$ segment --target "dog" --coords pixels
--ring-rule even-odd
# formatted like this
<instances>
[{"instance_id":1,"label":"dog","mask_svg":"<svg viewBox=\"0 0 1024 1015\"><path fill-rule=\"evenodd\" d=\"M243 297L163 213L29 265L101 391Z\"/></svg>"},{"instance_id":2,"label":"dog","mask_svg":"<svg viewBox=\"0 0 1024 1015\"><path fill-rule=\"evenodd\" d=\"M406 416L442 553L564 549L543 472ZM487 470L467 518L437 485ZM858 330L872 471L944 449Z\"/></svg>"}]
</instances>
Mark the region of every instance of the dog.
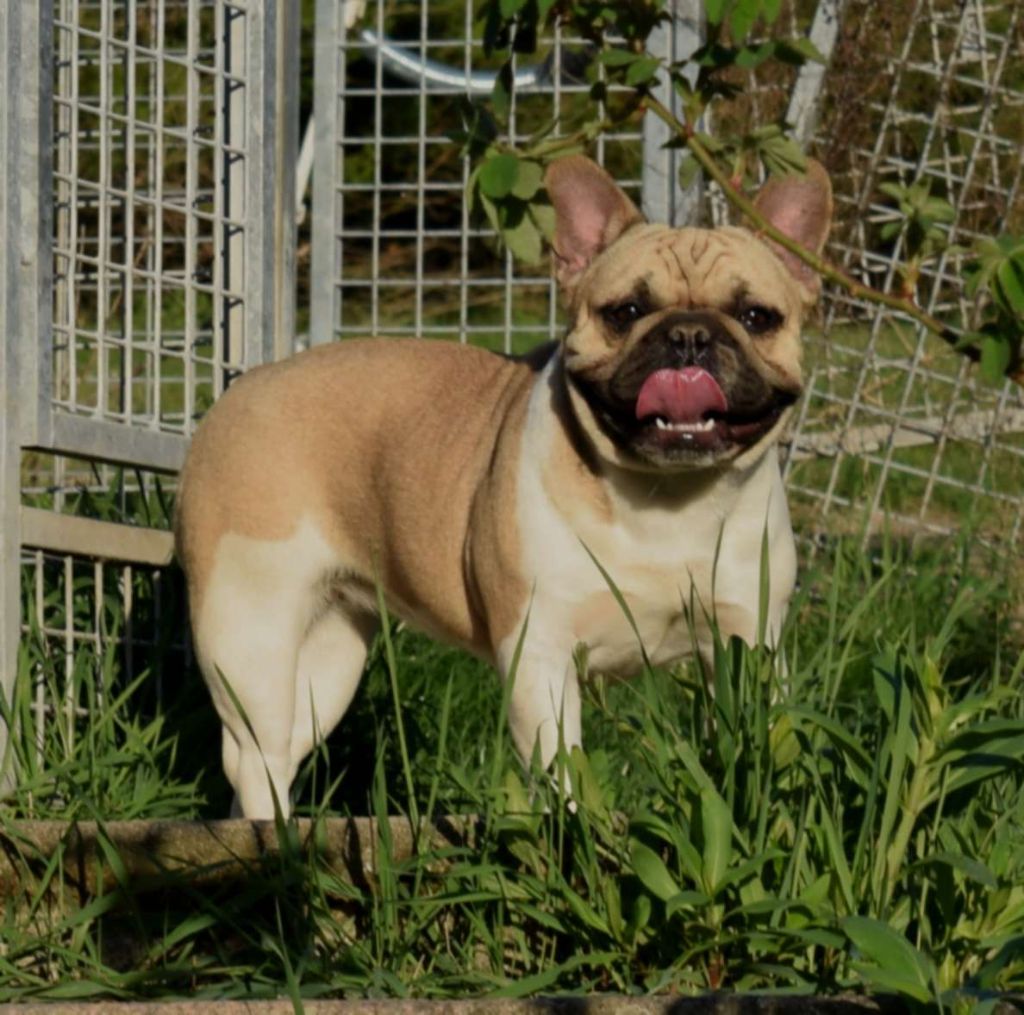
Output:
<instances>
[{"instance_id":1,"label":"dog","mask_svg":"<svg viewBox=\"0 0 1024 1015\"><path fill-rule=\"evenodd\" d=\"M254 369L234 383L199 425L183 471L176 520L176 548L187 578L195 653L223 724L222 763L236 794L232 813L259 820L289 813L288 790L302 760L341 720L356 690L378 622L378 588L391 614L494 665L506 679L520 649L509 698L509 725L519 755L549 765L559 749L581 744L580 692L573 653L583 644L590 672L628 675L642 668L642 642L653 665L712 650L711 615L723 635L757 640L762 543L766 537L770 563L766 639L776 639L795 580L795 549L775 446L801 388L800 321L816 299L819 280L795 256L744 228L675 228L649 223L605 171L579 154L551 162L545 182L555 214L553 264L570 322L563 339L518 360L456 343L390 339L346 340ZM755 206L779 231L815 252L824 246L831 214L831 190L826 171L812 161L806 175L768 180ZM636 631L616 600L602 569L625 597Z\"/></svg>"}]
</instances>

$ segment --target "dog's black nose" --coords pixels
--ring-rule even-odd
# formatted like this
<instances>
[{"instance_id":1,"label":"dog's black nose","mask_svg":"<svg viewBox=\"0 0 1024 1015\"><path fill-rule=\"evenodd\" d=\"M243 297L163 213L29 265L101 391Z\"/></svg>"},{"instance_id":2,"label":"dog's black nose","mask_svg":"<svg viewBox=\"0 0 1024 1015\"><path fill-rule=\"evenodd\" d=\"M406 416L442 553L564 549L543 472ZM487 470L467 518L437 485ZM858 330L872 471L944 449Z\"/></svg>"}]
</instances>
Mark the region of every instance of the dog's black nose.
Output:
<instances>
[{"instance_id":1,"label":"dog's black nose","mask_svg":"<svg viewBox=\"0 0 1024 1015\"><path fill-rule=\"evenodd\" d=\"M709 330L703 323L695 322L677 322L670 330L669 335L674 341L691 344L699 348L709 345L712 337Z\"/></svg>"},{"instance_id":2,"label":"dog's black nose","mask_svg":"<svg viewBox=\"0 0 1024 1015\"><path fill-rule=\"evenodd\" d=\"M669 339L678 345L679 350L688 361L695 361L700 358L700 354L710 346L712 341L711 331L704 323L695 321L676 322L669 331Z\"/></svg>"}]
</instances>

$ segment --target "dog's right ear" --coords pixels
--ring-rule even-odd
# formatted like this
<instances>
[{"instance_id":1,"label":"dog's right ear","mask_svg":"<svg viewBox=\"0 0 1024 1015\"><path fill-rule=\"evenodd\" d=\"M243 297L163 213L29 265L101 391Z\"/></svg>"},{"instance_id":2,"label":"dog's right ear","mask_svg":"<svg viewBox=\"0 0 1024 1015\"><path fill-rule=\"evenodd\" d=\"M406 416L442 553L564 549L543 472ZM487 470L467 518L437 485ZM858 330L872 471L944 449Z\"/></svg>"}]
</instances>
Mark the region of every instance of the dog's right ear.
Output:
<instances>
[{"instance_id":1,"label":"dog's right ear","mask_svg":"<svg viewBox=\"0 0 1024 1015\"><path fill-rule=\"evenodd\" d=\"M545 183L556 217L553 245L553 260L556 279L569 297L585 268L629 226L643 219L633 203L606 171L584 156L570 155L550 163L545 175Z\"/></svg>"}]
</instances>

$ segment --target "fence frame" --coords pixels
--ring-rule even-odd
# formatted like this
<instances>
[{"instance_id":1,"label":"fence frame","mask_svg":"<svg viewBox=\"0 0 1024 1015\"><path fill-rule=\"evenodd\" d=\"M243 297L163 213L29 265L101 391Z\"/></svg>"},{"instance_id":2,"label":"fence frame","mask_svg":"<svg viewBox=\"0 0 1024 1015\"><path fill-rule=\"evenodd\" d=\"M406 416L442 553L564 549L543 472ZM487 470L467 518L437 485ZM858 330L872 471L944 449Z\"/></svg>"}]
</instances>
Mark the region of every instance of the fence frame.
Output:
<instances>
[{"instance_id":1,"label":"fence frame","mask_svg":"<svg viewBox=\"0 0 1024 1015\"><path fill-rule=\"evenodd\" d=\"M26 546L58 553L159 565L170 561L171 533L66 516L21 505L21 457L29 449L168 474L179 470L190 437L133 422L126 423L65 411L54 405L54 204L55 12L60 0L29 2L0 3L0 51L6 55L0 100L0 310L5 332L0 344L0 648L0 694L10 702L17 677L22 622L21 551ZM225 28L217 43L226 61L236 51L246 69L244 106L236 89L224 87L223 122L238 125L240 158L227 154L215 180L227 209L244 188L245 229L232 266L245 301L243 361L247 367L286 356L293 351L296 223L294 201L298 132L299 9L291 0L188 0L186 17L197 20L205 9L219 13ZM0 721L0 763L7 786L14 775L6 761L7 724ZM199 120L186 122L186 144L196 144ZM125 53L139 46L132 31L118 46ZM98 0L97 8L109 13L116 0ZM229 242L214 255L226 262ZM135 10L125 7L129 25L134 24ZM134 141L126 131L125 147ZM239 339L225 333L228 344Z\"/></svg>"}]
</instances>

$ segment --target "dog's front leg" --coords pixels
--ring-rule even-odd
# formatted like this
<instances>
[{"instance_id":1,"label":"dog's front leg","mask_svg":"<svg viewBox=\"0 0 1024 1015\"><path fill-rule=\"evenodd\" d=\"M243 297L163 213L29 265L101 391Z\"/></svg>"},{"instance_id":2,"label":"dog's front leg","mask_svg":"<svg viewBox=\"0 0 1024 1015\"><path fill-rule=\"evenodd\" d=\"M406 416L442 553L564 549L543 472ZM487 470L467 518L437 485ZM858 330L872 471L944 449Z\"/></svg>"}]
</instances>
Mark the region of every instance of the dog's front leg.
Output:
<instances>
[{"instance_id":1,"label":"dog's front leg","mask_svg":"<svg viewBox=\"0 0 1024 1015\"><path fill-rule=\"evenodd\" d=\"M515 638L499 652L499 666L503 679L512 682L509 698L508 719L514 743L525 764L529 765L536 747L541 765L546 769L554 761L560 745L567 751L582 744L580 689L571 647L560 645L544 646L528 640L517 662L515 658Z\"/></svg>"}]
</instances>

